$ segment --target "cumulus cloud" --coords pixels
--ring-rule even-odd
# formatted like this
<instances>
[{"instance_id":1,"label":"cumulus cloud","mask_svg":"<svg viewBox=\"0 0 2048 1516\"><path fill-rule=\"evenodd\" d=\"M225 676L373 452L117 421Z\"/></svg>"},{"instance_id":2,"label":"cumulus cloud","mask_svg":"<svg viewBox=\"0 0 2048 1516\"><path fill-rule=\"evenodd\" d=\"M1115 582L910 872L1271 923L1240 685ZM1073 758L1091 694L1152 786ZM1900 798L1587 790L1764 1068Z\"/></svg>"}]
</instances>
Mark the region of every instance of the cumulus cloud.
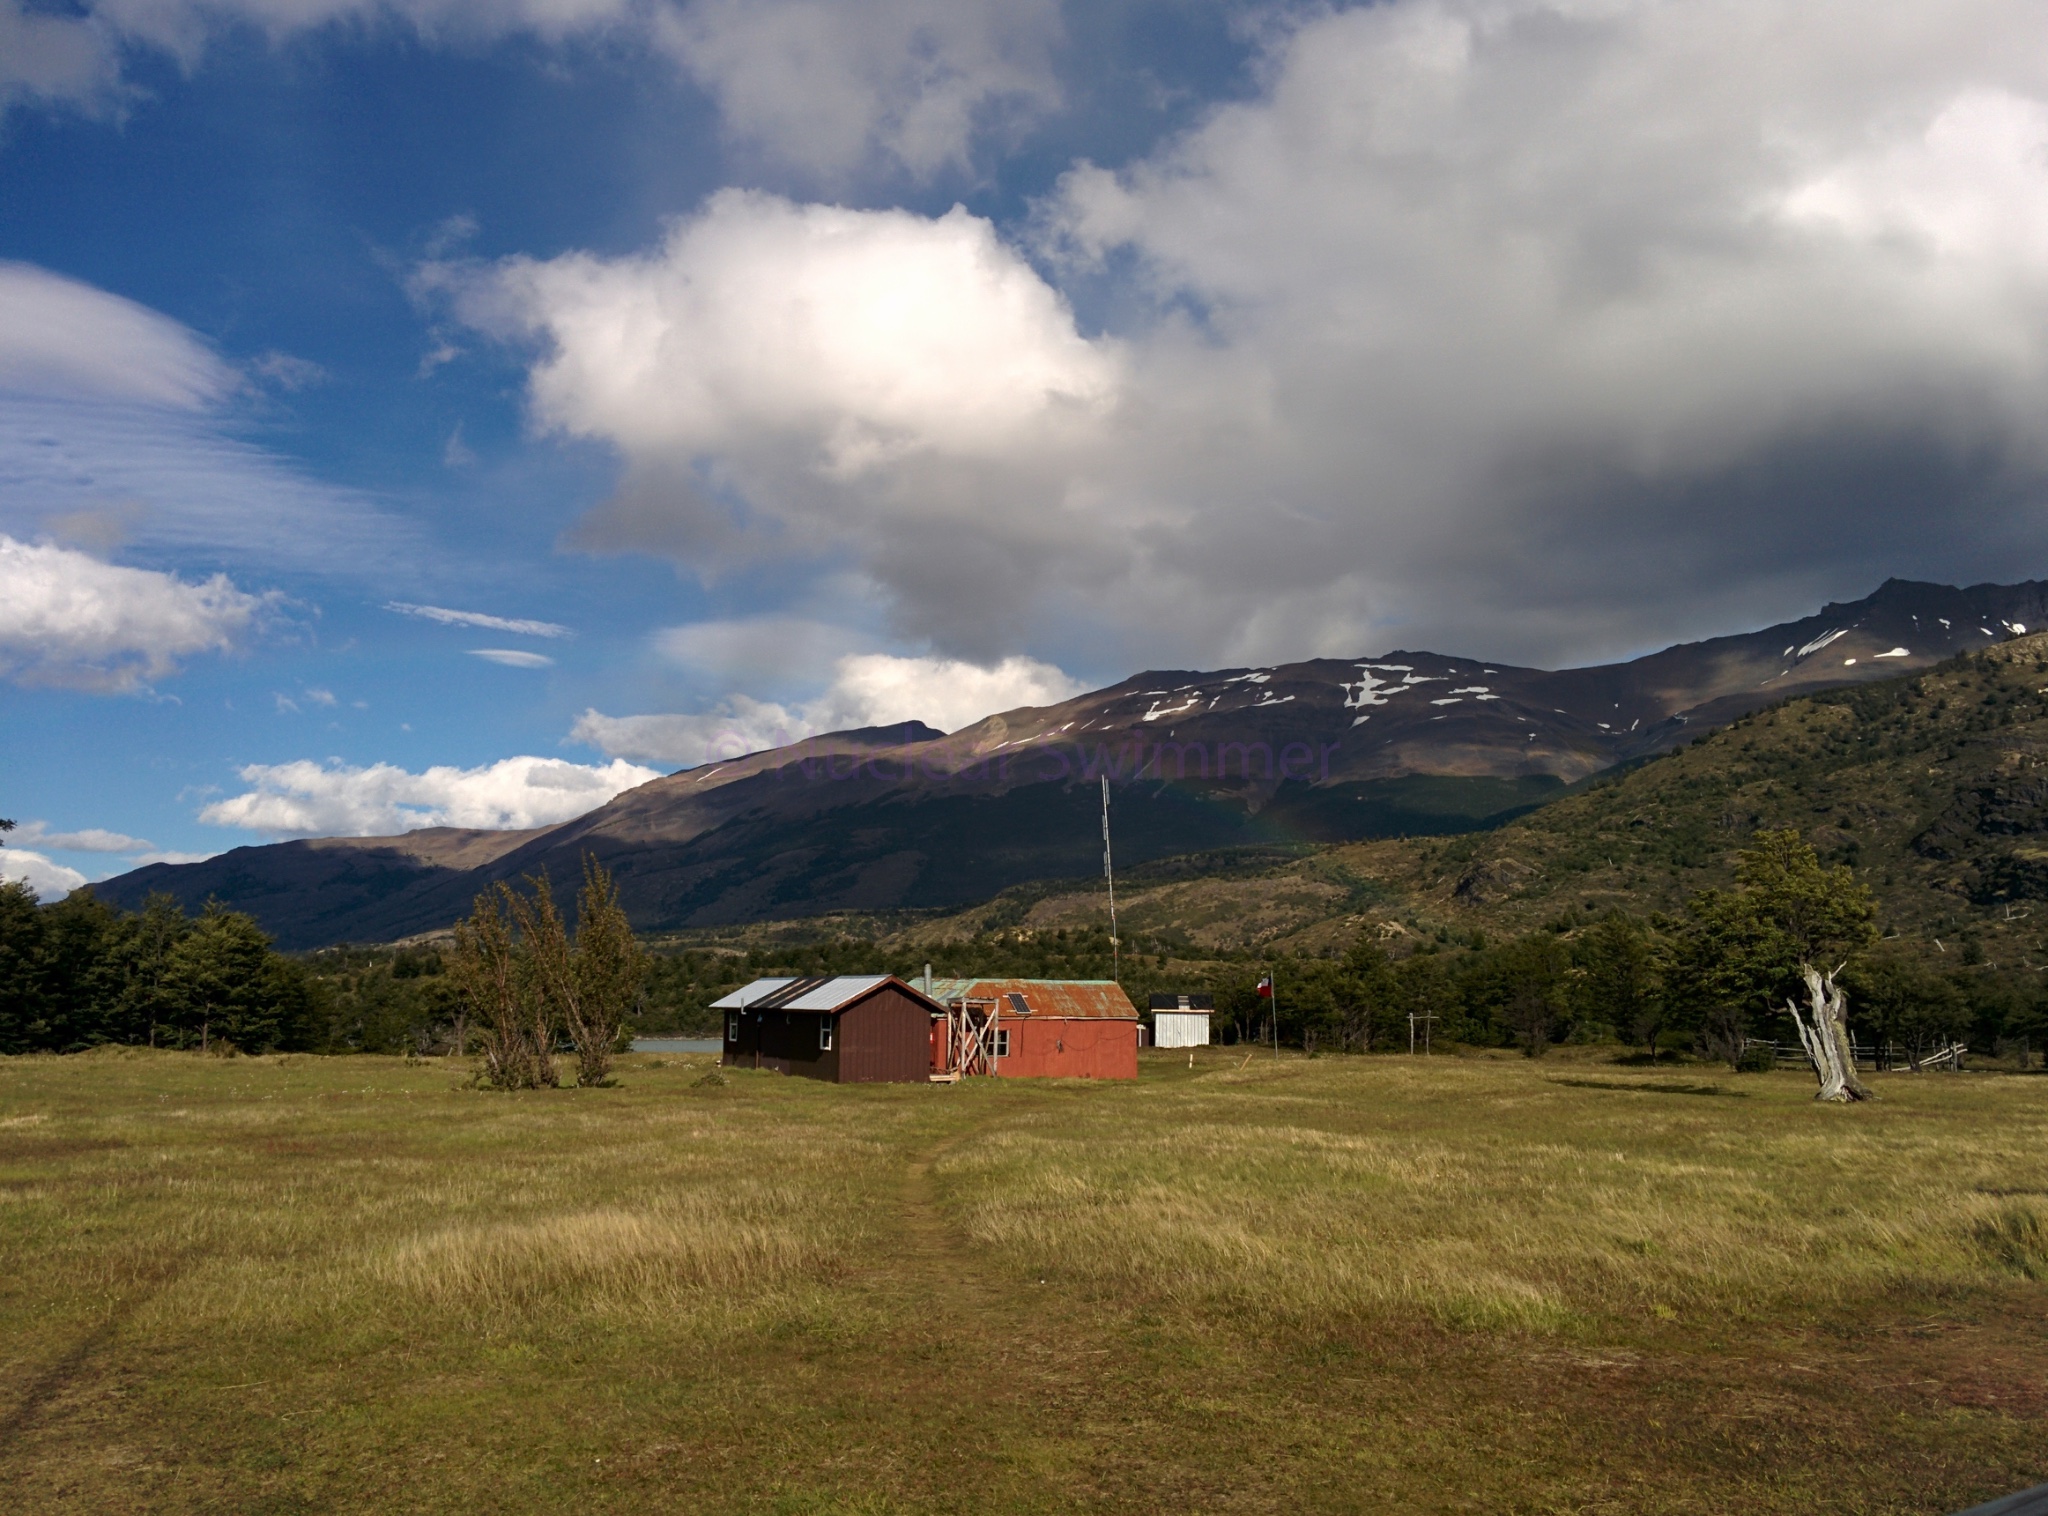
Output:
<instances>
[{"instance_id":1,"label":"cumulus cloud","mask_svg":"<svg viewBox=\"0 0 2048 1516\"><path fill-rule=\"evenodd\" d=\"M0 848L0 879L24 882L43 901L60 899L87 882L85 876L76 870L57 863L37 851L12 847Z\"/></svg>"},{"instance_id":2,"label":"cumulus cloud","mask_svg":"<svg viewBox=\"0 0 2048 1516\"><path fill-rule=\"evenodd\" d=\"M566 433L618 442L630 452L687 469L709 453L792 446L824 477L849 481L906 456L935 453L970 456L1005 452L1023 437L1042 437L1066 417L1095 414L1115 390L1115 356L1077 334L1067 305L985 221L958 208L940 217L800 204L759 192L727 190L713 196L699 215L675 223L662 247L647 256L608 260L578 253L545 262L514 258L486 272L428 271L428 280L452 281L465 312L480 325L539 338L548 350L532 374L533 405L541 423Z\"/></svg>"},{"instance_id":3,"label":"cumulus cloud","mask_svg":"<svg viewBox=\"0 0 2048 1516\"><path fill-rule=\"evenodd\" d=\"M249 790L205 806L198 819L209 824L242 828L278 837L320 835L392 835L433 825L486 829L525 829L562 822L589 812L625 790L659 777L657 771L616 760L606 765L580 765L562 760L522 756L475 768L436 766L418 774L384 763L362 767L306 760L276 765L250 765L238 771Z\"/></svg>"},{"instance_id":4,"label":"cumulus cloud","mask_svg":"<svg viewBox=\"0 0 2048 1516\"><path fill-rule=\"evenodd\" d=\"M530 400L540 426L617 447L625 482L580 531L587 546L663 551L706 573L754 555L855 568L882 598L896 632L984 664L1023 644L1072 665L1109 639L1126 658L1231 661L1429 641L1531 660L1599 656L1871 584L1893 569L1984 577L2048 552L2038 417L2048 396L2048 46L2026 0L1905 0L1880 24L1847 0L1737 0L1703 9L1651 0L1393 0L1371 7L1281 9L1256 96L1222 106L1152 155L1114 170L1079 164L1040 207L1028 259L973 215L844 210L728 191L646 253L430 271L472 326L537 341ZM1052 281L1113 292L1115 339L1084 334Z\"/></svg>"},{"instance_id":5,"label":"cumulus cloud","mask_svg":"<svg viewBox=\"0 0 2048 1516\"><path fill-rule=\"evenodd\" d=\"M1013 606L1100 504L1070 470L1077 453L1095 446L1119 406L1124 361L1116 344L1083 337L1065 300L986 221L957 208L939 217L799 204L763 193L721 191L646 257L514 260L489 268L428 268L422 283L448 291L468 321L506 337L537 340L544 352L532 371L531 410L544 429L616 443L627 464L619 494L581 528L587 547L669 552L708 572L763 556L852 561L906 604L964 609L971 585L976 611L952 618L952 649L986 663L1017 646ZM912 596L924 579L953 580L935 596Z\"/></svg>"},{"instance_id":6,"label":"cumulus cloud","mask_svg":"<svg viewBox=\"0 0 2048 1516\"><path fill-rule=\"evenodd\" d=\"M545 638L561 638L573 635L570 628L559 624L539 620L502 617L484 613L401 602L389 602L385 609L447 625L470 627Z\"/></svg>"},{"instance_id":7,"label":"cumulus cloud","mask_svg":"<svg viewBox=\"0 0 2048 1516\"><path fill-rule=\"evenodd\" d=\"M706 713L612 716L588 709L575 723L570 737L608 754L689 767L788 744L819 733L920 721L943 730L956 730L997 711L1058 703L1082 692L1084 686L1054 666L1016 655L988 668L954 659L863 653L838 658L830 686L814 700L788 705L732 695Z\"/></svg>"},{"instance_id":8,"label":"cumulus cloud","mask_svg":"<svg viewBox=\"0 0 2048 1516\"><path fill-rule=\"evenodd\" d=\"M175 672L181 661L200 654L228 650L251 634L276 603L276 596L241 592L223 574L195 583L165 573L108 564L86 554L53 545L30 545L0 534L0 674L26 684L62 686L104 692L127 692Z\"/></svg>"}]
</instances>

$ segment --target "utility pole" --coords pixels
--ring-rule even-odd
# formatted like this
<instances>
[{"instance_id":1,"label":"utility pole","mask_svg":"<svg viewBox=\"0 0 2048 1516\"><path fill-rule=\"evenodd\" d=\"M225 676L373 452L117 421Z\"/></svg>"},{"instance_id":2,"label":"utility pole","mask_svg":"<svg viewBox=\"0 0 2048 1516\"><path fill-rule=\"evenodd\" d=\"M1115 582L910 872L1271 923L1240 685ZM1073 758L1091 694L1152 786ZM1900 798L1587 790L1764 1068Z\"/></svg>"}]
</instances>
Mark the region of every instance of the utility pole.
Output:
<instances>
[{"instance_id":1,"label":"utility pole","mask_svg":"<svg viewBox=\"0 0 2048 1516\"><path fill-rule=\"evenodd\" d=\"M1120 944L1117 930L1109 816L1110 802L1109 776L1105 773L1100 776L1102 808L1103 863L1107 882L1110 923L1110 937L1113 955L1113 978L1120 986Z\"/></svg>"}]
</instances>

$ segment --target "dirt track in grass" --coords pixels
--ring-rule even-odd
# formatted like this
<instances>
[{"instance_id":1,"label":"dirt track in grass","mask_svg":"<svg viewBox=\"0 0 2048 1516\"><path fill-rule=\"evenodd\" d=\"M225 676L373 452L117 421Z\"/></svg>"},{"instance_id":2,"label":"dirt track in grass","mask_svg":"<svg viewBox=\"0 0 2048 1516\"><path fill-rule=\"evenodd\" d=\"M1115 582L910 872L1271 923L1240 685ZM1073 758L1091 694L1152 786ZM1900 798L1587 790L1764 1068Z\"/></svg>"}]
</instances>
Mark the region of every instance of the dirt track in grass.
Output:
<instances>
[{"instance_id":1,"label":"dirt track in grass","mask_svg":"<svg viewBox=\"0 0 2048 1516\"><path fill-rule=\"evenodd\" d=\"M1138 1084L843 1090L750 1073L701 1087L702 1060L628 1060L621 1090L501 1097L460 1089L453 1069L375 1059L212 1060L173 1054L0 1060L0 1490L25 1511L998 1511L1943 1512L2047 1476L2048 1081L2008 1076L1891 1077L1876 1108L1818 1111L1795 1077L1629 1071L1590 1054L1580 1061L1239 1060L1212 1049L1197 1064L1152 1054Z\"/></svg>"}]
</instances>

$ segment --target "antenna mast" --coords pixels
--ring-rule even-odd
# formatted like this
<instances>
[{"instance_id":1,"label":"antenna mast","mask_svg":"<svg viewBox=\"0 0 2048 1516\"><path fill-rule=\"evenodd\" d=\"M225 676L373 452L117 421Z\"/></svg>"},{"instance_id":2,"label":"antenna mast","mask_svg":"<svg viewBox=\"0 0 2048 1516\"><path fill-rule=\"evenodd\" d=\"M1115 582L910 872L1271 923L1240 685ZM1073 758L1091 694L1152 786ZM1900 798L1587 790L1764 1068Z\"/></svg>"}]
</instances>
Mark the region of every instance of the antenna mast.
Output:
<instances>
[{"instance_id":1,"label":"antenna mast","mask_svg":"<svg viewBox=\"0 0 2048 1516\"><path fill-rule=\"evenodd\" d=\"M1109 817L1110 795L1109 779L1106 773L1101 775L1103 856L1105 876L1108 883L1108 892L1114 979L1120 984L1120 945L1117 931Z\"/></svg>"}]
</instances>

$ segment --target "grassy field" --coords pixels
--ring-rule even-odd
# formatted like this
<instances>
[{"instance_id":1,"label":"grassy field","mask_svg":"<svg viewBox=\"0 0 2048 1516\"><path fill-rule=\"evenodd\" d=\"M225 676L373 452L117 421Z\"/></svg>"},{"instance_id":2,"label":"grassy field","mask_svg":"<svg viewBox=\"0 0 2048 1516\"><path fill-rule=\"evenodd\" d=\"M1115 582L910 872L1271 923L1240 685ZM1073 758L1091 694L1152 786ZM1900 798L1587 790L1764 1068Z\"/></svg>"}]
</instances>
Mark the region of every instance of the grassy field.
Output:
<instances>
[{"instance_id":1,"label":"grassy field","mask_svg":"<svg viewBox=\"0 0 2048 1516\"><path fill-rule=\"evenodd\" d=\"M622 1089L507 1096L469 1091L446 1063L122 1053L0 1060L0 1500L23 1511L995 1511L1944 1512L2048 1475L2048 1079L1992 1075L1881 1077L1876 1107L1815 1108L1805 1076L1632 1069L1596 1058L1265 1060L1152 1053L1137 1084L838 1088L750 1073L701 1084L708 1059L625 1059Z\"/></svg>"}]
</instances>

